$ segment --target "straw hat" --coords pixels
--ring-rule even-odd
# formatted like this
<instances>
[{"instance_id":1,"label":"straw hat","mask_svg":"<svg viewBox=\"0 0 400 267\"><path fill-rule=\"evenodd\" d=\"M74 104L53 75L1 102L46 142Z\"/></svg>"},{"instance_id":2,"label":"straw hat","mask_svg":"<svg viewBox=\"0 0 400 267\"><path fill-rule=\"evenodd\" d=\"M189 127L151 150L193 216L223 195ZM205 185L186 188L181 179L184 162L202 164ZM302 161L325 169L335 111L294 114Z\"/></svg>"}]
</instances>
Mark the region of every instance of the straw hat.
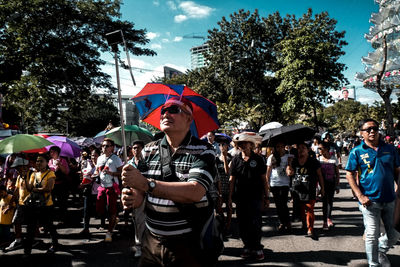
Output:
<instances>
[{"instance_id":1,"label":"straw hat","mask_svg":"<svg viewBox=\"0 0 400 267\"><path fill-rule=\"evenodd\" d=\"M250 142L254 144L255 145L262 142L262 136L259 135L253 132L244 132L234 135L233 139L232 139L236 144L240 142Z\"/></svg>"}]
</instances>

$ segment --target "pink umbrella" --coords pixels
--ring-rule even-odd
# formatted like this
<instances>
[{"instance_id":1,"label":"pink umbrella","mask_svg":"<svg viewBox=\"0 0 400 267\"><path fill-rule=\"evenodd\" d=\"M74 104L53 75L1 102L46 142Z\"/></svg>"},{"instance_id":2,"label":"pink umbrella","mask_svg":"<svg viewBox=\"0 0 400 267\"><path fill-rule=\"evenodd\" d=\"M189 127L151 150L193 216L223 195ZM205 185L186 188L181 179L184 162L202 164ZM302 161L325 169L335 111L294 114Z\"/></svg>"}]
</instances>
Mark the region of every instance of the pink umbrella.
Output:
<instances>
[{"instance_id":1,"label":"pink umbrella","mask_svg":"<svg viewBox=\"0 0 400 267\"><path fill-rule=\"evenodd\" d=\"M60 156L62 156L72 158L79 157L80 155L81 149L78 144L64 136L51 136L46 139L53 143L61 149ZM48 146L45 148L49 151L52 146Z\"/></svg>"}]
</instances>

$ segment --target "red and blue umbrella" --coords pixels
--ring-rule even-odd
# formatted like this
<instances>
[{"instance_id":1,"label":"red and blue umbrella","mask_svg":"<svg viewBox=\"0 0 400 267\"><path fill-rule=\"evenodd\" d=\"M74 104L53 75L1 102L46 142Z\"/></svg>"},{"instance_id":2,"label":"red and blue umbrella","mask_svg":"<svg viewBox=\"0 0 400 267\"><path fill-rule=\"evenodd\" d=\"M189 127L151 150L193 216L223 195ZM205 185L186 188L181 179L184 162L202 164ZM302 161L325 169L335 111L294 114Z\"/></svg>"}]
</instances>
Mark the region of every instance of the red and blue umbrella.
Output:
<instances>
[{"instance_id":1,"label":"red and blue umbrella","mask_svg":"<svg viewBox=\"0 0 400 267\"><path fill-rule=\"evenodd\" d=\"M161 108L168 99L175 96L183 97L190 101L193 107L193 122L190 129L193 136L200 137L207 133L207 132L215 130L219 128L219 124L217 116L217 108L215 104L206 98L195 92L187 86L181 85L169 85L158 83L149 83L132 99L135 103L142 120L150 124L159 129L160 129L160 124Z\"/></svg>"}]
</instances>

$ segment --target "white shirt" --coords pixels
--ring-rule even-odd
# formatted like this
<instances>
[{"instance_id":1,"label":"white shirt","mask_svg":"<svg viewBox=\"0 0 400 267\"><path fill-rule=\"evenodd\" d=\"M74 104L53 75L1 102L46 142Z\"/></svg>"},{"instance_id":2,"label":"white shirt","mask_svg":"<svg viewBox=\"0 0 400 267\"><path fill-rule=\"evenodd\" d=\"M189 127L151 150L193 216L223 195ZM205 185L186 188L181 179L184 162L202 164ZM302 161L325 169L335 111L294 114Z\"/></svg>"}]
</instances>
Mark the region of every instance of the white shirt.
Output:
<instances>
[{"instance_id":1,"label":"white shirt","mask_svg":"<svg viewBox=\"0 0 400 267\"><path fill-rule=\"evenodd\" d=\"M271 187L278 186L289 186L290 180L290 179L286 174L286 168L288 164L288 159L289 157L293 157L294 156L290 154L286 154L283 156L281 158L280 166L275 166L276 159L275 161L274 157L272 153L268 158L267 161L267 165L268 167L272 167L272 169L269 181L270 181L270 185Z\"/></svg>"},{"instance_id":2,"label":"white shirt","mask_svg":"<svg viewBox=\"0 0 400 267\"><path fill-rule=\"evenodd\" d=\"M112 187L114 182L117 182L117 180L114 180L114 176L109 175L102 171L105 169L109 170L111 172L117 172L117 169L123 165L122 161L121 160L117 155L113 154L112 155L108 157L104 154L100 155L102 156L99 156L97 161L96 168L99 168L100 180L100 185L105 188L110 187Z\"/></svg>"}]
</instances>

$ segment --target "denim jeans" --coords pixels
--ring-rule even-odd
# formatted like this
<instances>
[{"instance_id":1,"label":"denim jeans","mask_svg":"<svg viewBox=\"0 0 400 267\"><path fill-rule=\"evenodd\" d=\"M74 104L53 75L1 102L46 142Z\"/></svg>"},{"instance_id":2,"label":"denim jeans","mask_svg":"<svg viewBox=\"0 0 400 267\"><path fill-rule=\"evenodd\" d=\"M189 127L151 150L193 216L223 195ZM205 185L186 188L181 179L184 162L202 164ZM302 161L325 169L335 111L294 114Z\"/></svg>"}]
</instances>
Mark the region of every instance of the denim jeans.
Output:
<instances>
[{"instance_id":1,"label":"denim jeans","mask_svg":"<svg viewBox=\"0 0 400 267\"><path fill-rule=\"evenodd\" d=\"M362 211L366 232L365 247L369 266L380 266L378 259L378 252L386 253L392 245L396 243L400 236L400 234L394 229L393 224L394 202L395 201L387 203L380 203L374 202L369 206L365 207L361 205L360 210ZM381 219L382 219L386 233L382 237L380 231L380 225Z\"/></svg>"}]
</instances>

